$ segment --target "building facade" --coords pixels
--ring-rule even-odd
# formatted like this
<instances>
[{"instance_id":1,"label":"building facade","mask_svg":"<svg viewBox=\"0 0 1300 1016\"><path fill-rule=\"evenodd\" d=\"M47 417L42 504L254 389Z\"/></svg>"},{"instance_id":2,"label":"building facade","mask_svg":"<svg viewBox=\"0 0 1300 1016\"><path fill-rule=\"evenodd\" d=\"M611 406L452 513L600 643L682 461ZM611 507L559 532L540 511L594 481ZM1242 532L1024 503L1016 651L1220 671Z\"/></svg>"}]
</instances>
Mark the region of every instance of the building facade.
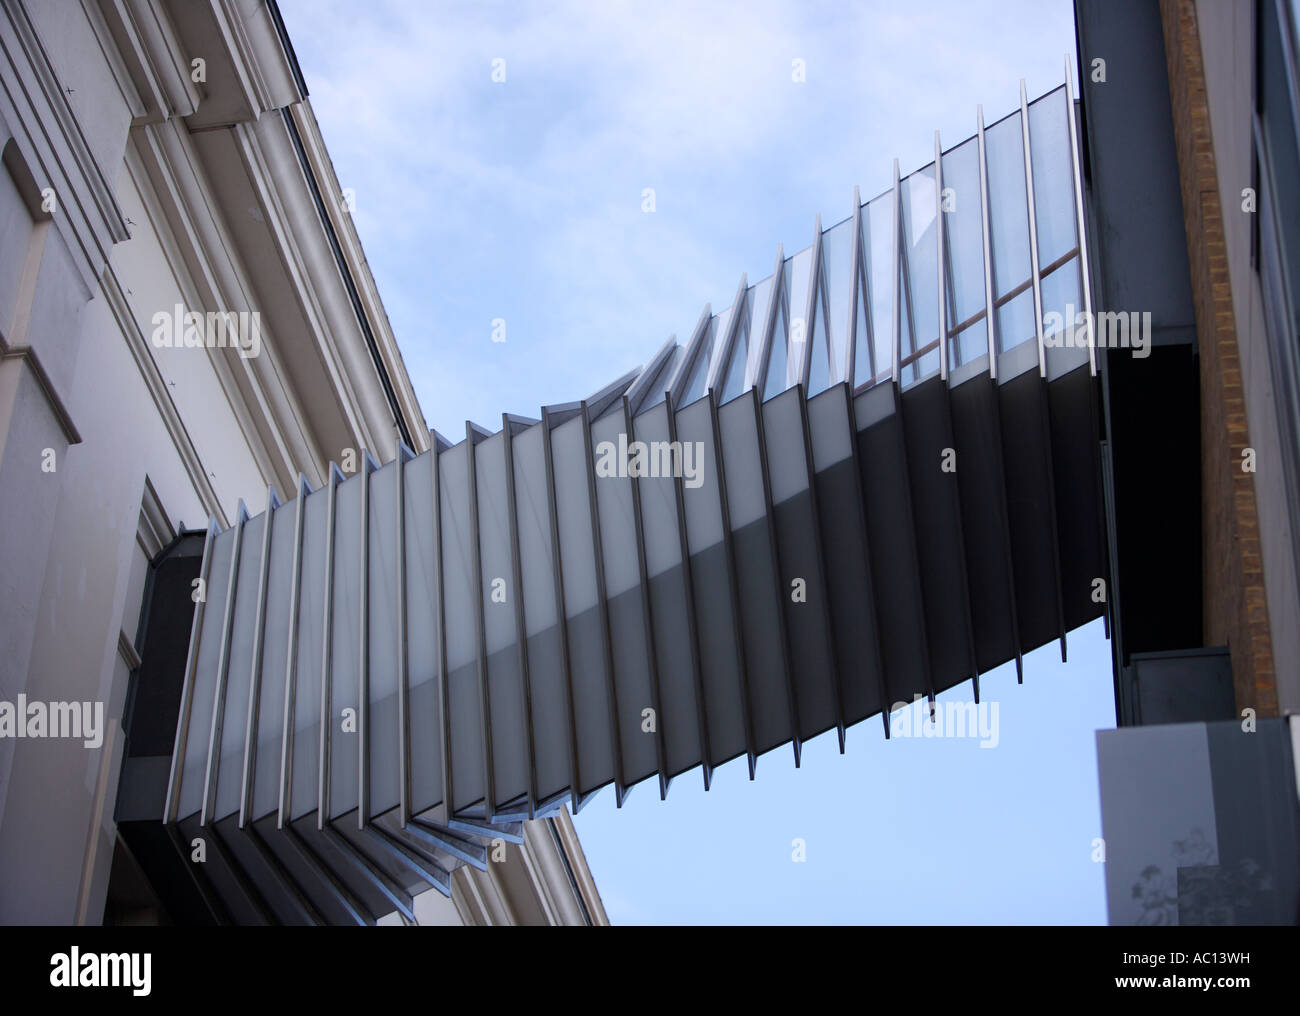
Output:
<instances>
[{"instance_id":1,"label":"building facade","mask_svg":"<svg viewBox=\"0 0 1300 1016\"><path fill-rule=\"evenodd\" d=\"M0 125L4 167L0 185L0 703L0 851L0 922L71 924L175 919L148 883L115 821L132 709L143 712L152 691L138 676L148 654L142 608L154 587L159 558L189 530L230 523L243 509L327 480L330 462L428 447L428 432L338 185L275 5L252 0L194 3L163 0L6 0L0 7ZM435 898L397 896L411 917L435 923L604 923L604 913L569 819L563 814L508 830L492 863L491 842L465 835L470 860ZM394 905L355 914L369 921L403 909Z\"/></svg>"},{"instance_id":2,"label":"building facade","mask_svg":"<svg viewBox=\"0 0 1300 1016\"><path fill-rule=\"evenodd\" d=\"M1300 918L1296 768L1300 752L1300 543L1298 318L1297 116L1300 109L1296 5L1272 0L1231 3L1165 0L1120 5L1080 0L1076 3L1085 178L1098 301L1110 309L1150 311L1154 349L1143 363L1110 351L1102 356L1103 435L1118 730L1098 734L1110 921L1119 924L1296 923Z\"/></svg>"}]
</instances>

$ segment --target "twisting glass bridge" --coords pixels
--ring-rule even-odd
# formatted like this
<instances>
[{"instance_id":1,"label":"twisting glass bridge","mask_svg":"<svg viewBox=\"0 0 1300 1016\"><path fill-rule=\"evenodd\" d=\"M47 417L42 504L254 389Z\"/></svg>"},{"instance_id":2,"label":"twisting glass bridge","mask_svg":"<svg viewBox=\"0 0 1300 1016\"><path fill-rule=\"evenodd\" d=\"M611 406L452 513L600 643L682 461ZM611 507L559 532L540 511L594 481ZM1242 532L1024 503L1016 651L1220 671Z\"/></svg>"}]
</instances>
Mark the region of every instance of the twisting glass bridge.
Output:
<instances>
[{"instance_id":1,"label":"twisting glass bridge","mask_svg":"<svg viewBox=\"0 0 1300 1016\"><path fill-rule=\"evenodd\" d=\"M1074 106L1067 82L1000 120L946 151L895 184L790 257L779 251L771 276L752 285L742 276L729 309L703 312L686 342L668 341L649 362L582 402L543 408L538 420L506 415L495 433L468 423L462 441L431 434L431 451L361 468L281 503L273 490L265 513L208 530L162 820L180 849L202 836L216 845L196 875L234 921L352 921L410 907L411 893L430 885L449 892L449 872L462 862L484 865L486 840L519 835L518 821L569 804L575 809L612 783L618 804L633 785L652 778L665 795L672 780L698 766L707 787L714 768L744 755L752 777L759 755L818 736L879 715L887 737L890 705L940 693L981 674L1052 641L1105 612L1097 581L1106 577L1093 339L1090 297Z\"/></svg>"}]
</instances>

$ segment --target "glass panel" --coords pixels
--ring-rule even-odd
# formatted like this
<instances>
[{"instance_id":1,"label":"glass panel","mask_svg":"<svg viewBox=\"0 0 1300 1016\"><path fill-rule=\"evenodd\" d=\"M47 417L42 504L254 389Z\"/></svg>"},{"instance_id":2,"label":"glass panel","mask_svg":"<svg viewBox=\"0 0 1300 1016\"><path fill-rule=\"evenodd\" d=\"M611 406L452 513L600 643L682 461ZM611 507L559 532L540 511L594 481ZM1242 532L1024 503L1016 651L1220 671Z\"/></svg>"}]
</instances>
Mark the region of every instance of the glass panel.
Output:
<instances>
[{"instance_id":1,"label":"glass panel","mask_svg":"<svg viewBox=\"0 0 1300 1016\"><path fill-rule=\"evenodd\" d=\"M787 340L786 319L782 300L778 298L776 309L776 323L772 333L770 349L768 355L767 375L764 383L763 398L765 400L786 389L787 364L786 345Z\"/></svg>"},{"instance_id":2,"label":"glass panel","mask_svg":"<svg viewBox=\"0 0 1300 1016\"><path fill-rule=\"evenodd\" d=\"M1035 321L1032 289L1027 288L1012 300L998 308L996 312L997 326L998 352L1003 353L1024 342L1036 341L1037 329Z\"/></svg>"},{"instance_id":3,"label":"glass panel","mask_svg":"<svg viewBox=\"0 0 1300 1016\"><path fill-rule=\"evenodd\" d=\"M716 315L710 326L713 330L712 340L707 354L710 376L717 374L720 378L715 382L715 386L721 385L719 362L725 351L723 347L731 324L731 320L736 308L732 306Z\"/></svg>"},{"instance_id":4,"label":"glass panel","mask_svg":"<svg viewBox=\"0 0 1300 1016\"><path fill-rule=\"evenodd\" d=\"M893 327L892 316L894 267L896 262L892 236L892 209L893 193L891 191L872 200L862 209L863 249L865 264L864 284L867 288L871 338L874 351L874 371L876 376L891 369L893 358ZM864 333L859 332L858 361L862 360Z\"/></svg>"},{"instance_id":5,"label":"glass panel","mask_svg":"<svg viewBox=\"0 0 1300 1016\"><path fill-rule=\"evenodd\" d=\"M806 395L810 397L823 391L830 385L830 365L826 322L828 315L828 302L826 297L825 286L818 286L818 299L814 314L809 381Z\"/></svg>"},{"instance_id":6,"label":"glass panel","mask_svg":"<svg viewBox=\"0 0 1300 1016\"><path fill-rule=\"evenodd\" d=\"M758 377L758 365L757 358L765 337L768 324L769 306L772 288L772 278L770 276L750 288L748 295L747 305L749 312L747 320L741 323L748 331L747 377ZM752 356L753 362L748 361Z\"/></svg>"},{"instance_id":7,"label":"glass panel","mask_svg":"<svg viewBox=\"0 0 1300 1016\"><path fill-rule=\"evenodd\" d=\"M812 262L812 248L806 248L786 260L783 275L788 342L786 349L786 372L781 391L791 386L800 380L810 323L808 319L810 295L809 291Z\"/></svg>"},{"instance_id":8,"label":"glass panel","mask_svg":"<svg viewBox=\"0 0 1300 1016\"><path fill-rule=\"evenodd\" d=\"M1043 277L1041 281L1041 293L1044 321L1044 342L1047 347L1064 342L1069 334L1068 341L1073 342L1072 329L1078 316L1083 310L1077 256L1053 272ZM1079 344L1086 344L1086 334L1080 331Z\"/></svg>"},{"instance_id":9,"label":"glass panel","mask_svg":"<svg viewBox=\"0 0 1300 1016\"><path fill-rule=\"evenodd\" d=\"M703 396L706 390L708 368L713 341L716 330L716 317L709 322L687 379L681 390L677 405L682 406L688 405Z\"/></svg>"},{"instance_id":10,"label":"glass panel","mask_svg":"<svg viewBox=\"0 0 1300 1016\"><path fill-rule=\"evenodd\" d=\"M831 374L838 379L845 369L839 365L845 363L849 326L850 287L852 266L853 224L849 218L825 232L822 239L823 267L827 304L826 328L829 340L829 358L838 366Z\"/></svg>"},{"instance_id":11,"label":"glass panel","mask_svg":"<svg viewBox=\"0 0 1300 1016\"><path fill-rule=\"evenodd\" d=\"M937 219L934 165L931 164L901 181L903 244L906 260L905 280L910 301L909 312L912 324L911 335L904 331L903 358L936 342L938 335ZM917 380L927 374L929 359L924 357L902 372L903 381ZM939 359L935 356L933 365L937 369Z\"/></svg>"},{"instance_id":12,"label":"glass panel","mask_svg":"<svg viewBox=\"0 0 1300 1016\"><path fill-rule=\"evenodd\" d=\"M870 302L865 282L867 267L864 261L855 281L858 290L856 311L857 319L856 327L854 371L853 384L855 389L873 380L877 370L874 364L874 344L871 340L871 326L868 317Z\"/></svg>"},{"instance_id":13,"label":"glass panel","mask_svg":"<svg viewBox=\"0 0 1300 1016\"><path fill-rule=\"evenodd\" d=\"M1030 144L1034 183L1035 219L1040 271L1078 246L1077 238L1073 174L1065 91L1063 86L1029 105Z\"/></svg>"},{"instance_id":14,"label":"glass panel","mask_svg":"<svg viewBox=\"0 0 1300 1016\"><path fill-rule=\"evenodd\" d=\"M667 385L671 382L680 360L684 353L684 348L679 344L673 350L667 358L646 392L645 398L637 412L643 412L663 402Z\"/></svg>"},{"instance_id":15,"label":"glass panel","mask_svg":"<svg viewBox=\"0 0 1300 1016\"><path fill-rule=\"evenodd\" d=\"M972 138L942 156L943 178L943 202L946 245L946 273L948 328L952 331L985 308L983 238L978 139ZM953 336L950 345L950 367L969 361L971 340L960 342ZM979 349L974 355L986 354L987 349Z\"/></svg>"},{"instance_id":16,"label":"glass panel","mask_svg":"<svg viewBox=\"0 0 1300 1016\"><path fill-rule=\"evenodd\" d=\"M1018 112L986 129L986 155L988 166L990 225L995 296L999 298L1029 279L1031 269L1021 119ZM1004 350L1015 344L1002 340L999 347Z\"/></svg>"},{"instance_id":17,"label":"glass panel","mask_svg":"<svg viewBox=\"0 0 1300 1016\"><path fill-rule=\"evenodd\" d=\"M952 342L955 353L954 361L956 365L965 364L988 354L986 318L981 318L953 337Z\"/></svg>"},{"instance_id":18,"label":"glass panel","mask_svg":"<svg viewBox=\"0 0 1300 1016\"><path fill-rule=\"evenodd\" d=\"M721 374L720 388L721 394L719 401L723 404L739 395L743 389L746 365L748 360L748 336L751 323L754 288L747 289L743 299L740 318L727 365Z\"/></svg>"}]
</instances>

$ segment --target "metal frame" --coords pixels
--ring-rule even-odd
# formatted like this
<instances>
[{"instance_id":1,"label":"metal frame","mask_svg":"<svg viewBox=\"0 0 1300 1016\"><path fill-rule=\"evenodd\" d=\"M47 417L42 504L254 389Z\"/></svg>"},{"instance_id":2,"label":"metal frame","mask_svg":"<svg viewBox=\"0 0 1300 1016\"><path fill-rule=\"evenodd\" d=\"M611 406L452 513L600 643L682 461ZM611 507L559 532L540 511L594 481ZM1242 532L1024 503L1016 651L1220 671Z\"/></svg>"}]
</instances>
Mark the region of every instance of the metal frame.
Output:
<instances>
[{"instance_id":1,"label":"metal frame","mask_svg":"<svg viewBox=\"0 0 1300 1016\"><path fill-rule=\"evenodd\" d=\"M360 492L359 603L358 653L359 657L357 711L358 757L358 796L357 819L358 829L364 829L369 809L370 796L369 779L369 593L370 477L378 468L367 449L362 451L359 475Z\"/></svg>"},{"instance_id":2,"label":"metal frame","mask_svg":"<svg viewBox=\"0 0 1300 1016\"><path fill-rule=\"evenodd\" d=\"M331 461L328 480L325 487L328 500L325 529L326 555L323 588L322 662L320 680L320 722L318 754L317 830L325 829L328 810L328 799L330 751L329 737L332 708L332 627L334 579L336 494L343 477L337 466Z\"/></svg>"},{"instance_id":3,"label":"metal frame","mask_svg":"<svg viewBox=\"0 0 1300 1016\"><path fill-rule=\"evenodd\" d=\"M441 500L440 462L442 452L450 446L449 442L434 430L430 430L431 475L432 493L434 574L434 600L432 615L435 636L437 696L439 711L442 757L442 786L443 806L446 817L449 821L454 812L452 755L450 732L448 667L445 634L445 603L442 543L443 534Z\"/></svg>"},{"instance_id":4,"label":"metal frame","mask_svg":"<svg viewBox=\"0 0 1300 1016\"><path fill-rule=\"evenodd\" d=\"M949 340L947 324L947 273L945 210L943 206L942 153L939 130L934 133L934 153L936 209L936 274L938 307L937 330L940 359L940 378L946 384L948 380L948 344Z\"/></svg>"},{"instance_id":5,"label":"metal frame","mask_svg":"<svg viewBox=\"0 0 1300 1016\"><path fill-rule=\"evenodd\" d=\"M891 379L896 386L900 383L901 371L901 331L902 243L899 162L895 157L893 165L892 210L892 322L892 362Z\"/></svg>"},{"instance_id":6,"label":"metal frame","mask_svg":"<svg viewBox=\"0 0 1300 1016\"><path fill-rule=\"evenodd\" d=\"M399 821L405 827L410 817L409 651L408 639L407 596L405 500L405 470L408 461L414 457L413 452L399 439L396 446L395 469L395 525L396 647L397 673Z\"/></svg>"}]
</instances>

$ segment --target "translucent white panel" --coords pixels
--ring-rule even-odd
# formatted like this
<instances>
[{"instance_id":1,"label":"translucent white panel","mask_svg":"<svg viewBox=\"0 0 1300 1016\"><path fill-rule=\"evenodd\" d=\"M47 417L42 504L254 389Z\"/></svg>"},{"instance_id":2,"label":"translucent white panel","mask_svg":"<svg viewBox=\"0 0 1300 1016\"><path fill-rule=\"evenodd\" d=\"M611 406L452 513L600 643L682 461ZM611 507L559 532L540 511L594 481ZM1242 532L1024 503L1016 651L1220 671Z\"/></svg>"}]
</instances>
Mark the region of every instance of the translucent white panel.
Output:
<instances>
[{"instance_id":1,"label":"translucent white panel","mask_svg":"<svg viewBox=\"0 0 1300 1016\"><path fill-rule=\"evenodd\" d=\"M1074 249L1078 243L1067 103L1065 90L1063 86L1029 105L1030 141L1034 184L1035 222L1040 268L1045 268Z\"/></svg>"},{"instance_id":2,"label":"translucent white panel","mask_svg":"<svg viewBox=\"0 0 1300 1016\"><path fill-rule=\"evenodd\" d=\"M208 563L205 597L189 722L178 802L177 819L185 818L200 811L202 804L211 722L213 714L226 597L229 591L230 563L235 541L236 526L215 535Z\"/></svg>"},{"instance_id":3,"label":"translucent white panel","mask_svg":"<svg viewBox=\"0 0 1300 1016\"><path fill-rule=\"evenodd\" d=\"M578 748L579 791L586 793L613 779L613 747L610 737L610 710L609 685L598 596L589 473L591 467L586 453L582 418L576 416L553 430L551 436L563 589Z\"/></svg>"},{"instance_id":4,"label":"translucent white panel","mask_svg":"<svg viewBox=\"0 0 1300 1016\"><path fill-rule=\"evenodd\" d=\"M554 627L556 620L550 523L542 445L544 429L539 424L514 437L514 460L515 488L521 560L526 633L529 637Z\"/></svg>"},{"instance_id":5,"label":"translucent white panel","mask_svg":"<svg viewBox=\"0 0 1300 1016\"><path fill-rule=\"evenodd\" d=\"M624 781L628 785L657 771L656 736L641 729L641 710L654 706L646 628L646 590L641 586L632 480L620 469L598 469L595 481L602 555L618 705ZM592 423L593 452L596 463L625 461L618 450L628 444L623 413L616 411Z\"/></svg>"},{"instance_id":6,"label":"translucent white panel","mask_svg":"<svg viewBox=\"0 0 1300 1016\"><path fill-rule=\"evenodd\" d=\"M217 778L214 819L220 819L236 813L239 807L242 787L243 760L247 723L247 713L251 689L254 643L264 533L266 529L266 514L260 514L244 524L232 623L229 656L225 678L224 713L218 745Z\"/></svg>"},{"instance_id":7,"label":"translucent white panel","mask_svg":"<svg viewBox=\"0 0 1300 1016\"><path fill-rule=\"evenodd\" d=\"M986 129L986 151L994 286L995 296L999 298L1029 279L1031 271L1024 158L1021 118L1018 112Z\"/></svg>"},{"instance_id":8,"label":"translucent white panel","mask_svg":"<svg viewBox=\"0 0 1300 1016\"><path fill-rule=\"evenodd\" d=\"M986 304L978 140L974 137L942 156L946 250L946 285L948 326L951 333L959 331L965 322L984 312ZM969 342L959 342L954 333L950 341L950 366L957 366L970 360ZM988 351L984 348L975 355Z\"/></svg>"},{"instance_id":9,"label":"translucent white panel","mask_svg":"<svg viewBox=\"0 0 1300 1016\"><path fill-rule=\"evenodd\" d=\"M836 365L846 362L847 343L849 332L849 312L852 268L853 222L851 217L826 231L822 239L823 273L827 306L826 325L829 342L829 354L831 362ZM830 372L833 380L839 380L843 369L838 367Z\"/></svg>"},{"instance_id":10,"label":"translucent white panel","mask_svg":"<svg viewBox=\"0 0 1300 1016\"><path fill-rule=\"evenodd\" d=\"M690 625L687 609L674 478L664 474L664 460L657 452L668 446L669 428L663 406L634 419L635 440L645 443L645 472L638 471L638 488L641 502L645 548L662 710L659 727L663 733L670 776L698 764L701 756L690 644Z\"/></svg>"},{"instance_id":11,"label":"translucent white panel","mask_svg":"<svg viewBox=\"0 0 1300 1016\"><path fill-rule=\"evenodd\" d=\"M786 354L787 360L786 374L781 391L799 381L807 343L810 338L810 282L812 271L812 248L806 248L786 260L783 278L786 299L787 329L788 342Z\"/></svg>"},{"instance_id":12,"label":"translucent white panel","mask_svg":"<svg viewBox=\"0 0 1300 1016\"><path fill-rule=\"evenodd\" d=\"M438 691L439 643L440 623L435 614L441 607L435 571L435 507L433 501L433 454L427 452L405 464L404 489L408 675L409 689L409 730L411 811L417 814L441 802L442 792L442 708Z\"/></svg>"},{"instance_id":13,"label":"translucent white panel","mask_svg":"<svg viewBox=\"0 0 1300 1016\"><path fill-rule=\"evenodd\" d=\"M289 639L290 612L297 609L292 599L293 571L300 503L296 499L275 510L273 517L259 696L256 720L256 751L251 818L257 819L273 813L278 806Z\"/></svg>"},{"instance_id":14,"label":"translucent white panel","mask_svg":"<svg viewBox=\"0 0 1300 1016\"><path fill-rule=\"evenodd\" d=\"M676 433L682 449L682 493L701 674L709 736L710 761L718 766L746 749L741 673L738 654L737 627L728 548L724 542L721 494L710 404L702 400L676 414Z\"/></svg>"},{"instance_id":15,"label":"translucent white panel","mask_svg":"<svg viewBox=\"0 0 1300 1016\"><path fill-rule=\"evenodd\" d=\"M290 817L295 819L316 810L320 742L320 697L322 680L326 558L330 539L327 523L332 487L328 483L307 497L305 508L295 669L291 677L294 689L293 703L292 784L291 790Z\"/></svg>"},{"instance_id":16,"label":"translucent white panel","mask_svg":"<svg viewBox=\"0 0 1300 1016\"><path fill-rule=\"evenodd\" d=\"M495 802L501 806L527 794L529 789L527 743L523 704L523 679L516 626L519 590L515 586L513 571L511 524L505 469L505 430L476 445L475 456L483 622L487 653L486 661Z\"/></svg>"},{"instance_id":17,"label":"translucent white panel","mask_svg":"<svg viewBox=\"0 0 1300 1016\"><path fill-rule=\"evenodd\" d=\"M329 784L327 788L330 818L337 818L355 808L358 802L358 765L359 739L357 724L359 712L361 594L363 541L362 486L366 476L364 464L362 470L340 485L336 494L334 537L334 570L332 592L332 621L330 658L329 747ZM349 730L344 729L345 715L354 718Z\"/></svg>"},{"instance_id":18,"label":"translucent white panel","mask_svg":"<svg viewBox=\"0 0 1300 1016\"><path fill-rule=\"evenodd\" d=\"M395 460L370 475L368 572L369 624L368 636L369 692L366 714L368 737L370 815L377 815L396 807L399 802L398 624L398 532L397 472L401 465Z\"/></svg>"},{"instance_id":19,"label":"translucent white panel","mask_svg":"<svg viewBox=\"0 0 1300 1016\"><path fill-rule=\"evenodd\" d=\"M474 806L484 798L484 757L482 753L481 705L477 671L476 612L470 546L468 471L464 441L440 454L441 541L446 642L448 714L451 745L451 782L455 812Z\"/></svg>"},{"instance_id":20,"label":"translucent white panel","mask_svg":"<svg viewBox=\"0 0 1300 1016\"><path fill-rule=\"evenodd\" d=\"M570 778L568 696L556 602L550 515L544 457L544 426L536 425L514 437L513 452L518 534L520 547L525 630L527 635L532 726L539 798L547 799L568 786Z\"/></svg>"}]
</instances>

